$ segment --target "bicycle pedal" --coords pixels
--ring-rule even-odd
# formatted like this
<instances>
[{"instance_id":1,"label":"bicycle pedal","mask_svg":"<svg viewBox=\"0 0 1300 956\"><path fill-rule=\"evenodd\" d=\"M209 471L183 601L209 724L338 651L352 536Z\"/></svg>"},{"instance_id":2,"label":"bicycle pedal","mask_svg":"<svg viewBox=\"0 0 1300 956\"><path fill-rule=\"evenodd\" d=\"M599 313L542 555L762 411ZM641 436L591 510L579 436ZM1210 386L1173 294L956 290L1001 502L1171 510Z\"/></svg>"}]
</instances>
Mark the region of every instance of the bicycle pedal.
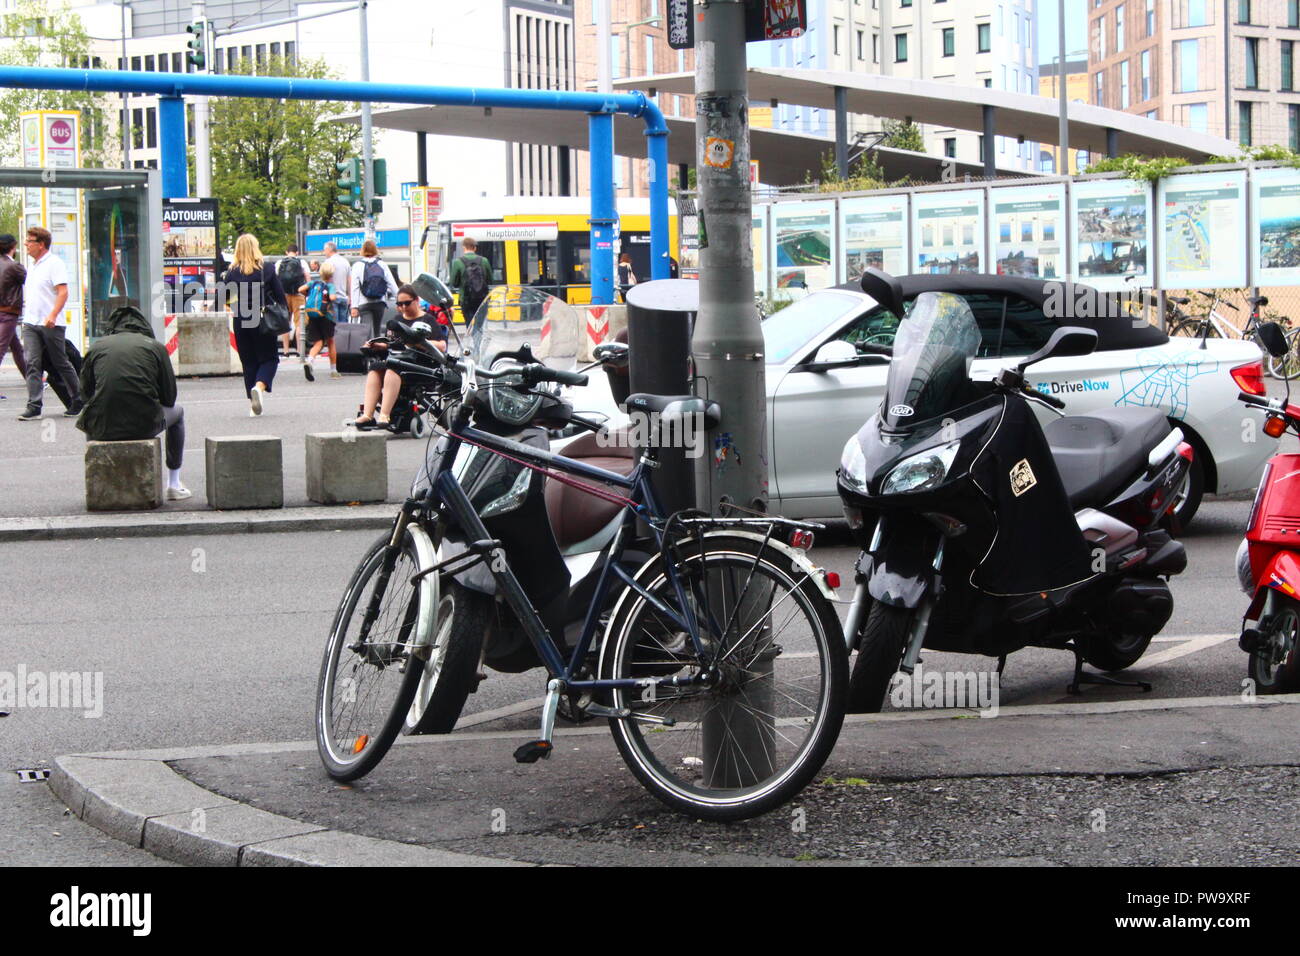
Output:
<instances>
[{"instance_id":1,"label":"bicycle pedal","mask_svg":"<svg viewBox=\"0 0 1300 956\"><path fill-rule=\"evenodd\" d=\"M540 759L548 758L554 748L550 741L543 740L536 740L522 745L514 751L514 758L517 763L524 763L531 764L536 762Z\"/></svg>"}]
</instances>

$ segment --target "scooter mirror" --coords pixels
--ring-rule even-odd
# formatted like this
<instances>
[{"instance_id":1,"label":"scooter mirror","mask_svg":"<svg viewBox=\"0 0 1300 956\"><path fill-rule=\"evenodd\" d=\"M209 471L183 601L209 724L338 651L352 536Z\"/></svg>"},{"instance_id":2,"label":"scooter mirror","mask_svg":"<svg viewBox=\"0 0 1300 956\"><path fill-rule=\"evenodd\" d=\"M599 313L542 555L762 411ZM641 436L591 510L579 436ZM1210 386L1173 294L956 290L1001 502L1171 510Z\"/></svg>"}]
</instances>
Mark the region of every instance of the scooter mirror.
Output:
<instances>
[{"instance_id":1,"label":"scooter mirror","mask_svg":"<svg viewBox=\"0 0 1300 956\"><path fill-rule=\"evenodd\" d=\"M419 298L448 310L453 304L454 300L450 290L443 281L428 273L422 273L411 282Z\"/></svg>"},{"instance_id":2,"label":"scooter mirror","mask_svg":"<svg viewBox=\"0 0 1300 956\"><path fill-rule=\"evenodd\" d=\"M1288 345L1284 331L1278 323L1272 322L1266 322L1259 325L1257 333L1260 343L1271 356L1278 358L1285 356L1289 351Z\"/></svg>"},{"instance_id":3,"label":"scooter mirror","mask_svg":"<svg viewBox=\"0 0 1300 956\"><path fill-rule=\"evenodd\" d=\"M1055 330L1045 345L1018 364L1021 370L1050 357L1072 357L1090 354L1095 350L1098 338L1097 333L1093 330L1081 327L1064 326Z\"/></svg>"}]
</instances>

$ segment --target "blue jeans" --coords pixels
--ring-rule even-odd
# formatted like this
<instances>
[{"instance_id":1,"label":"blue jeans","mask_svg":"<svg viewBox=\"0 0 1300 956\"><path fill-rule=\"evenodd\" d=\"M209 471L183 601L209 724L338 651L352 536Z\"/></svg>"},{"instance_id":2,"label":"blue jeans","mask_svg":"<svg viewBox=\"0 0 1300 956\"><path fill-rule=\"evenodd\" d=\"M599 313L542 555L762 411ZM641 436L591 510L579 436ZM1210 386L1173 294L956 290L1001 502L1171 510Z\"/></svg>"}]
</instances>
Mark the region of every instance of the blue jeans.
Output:
<instances>
[{"instance_id":1,"label":"blue jeans","mask_svg":"<svg viewBox=\"0 0 1300 956\"><path fill-rule=\"evenodd\" d=\"M350 322L350 310L347 303L336 300L333 304L335 312L335 322Z\"/></svg>"}]
</instances>

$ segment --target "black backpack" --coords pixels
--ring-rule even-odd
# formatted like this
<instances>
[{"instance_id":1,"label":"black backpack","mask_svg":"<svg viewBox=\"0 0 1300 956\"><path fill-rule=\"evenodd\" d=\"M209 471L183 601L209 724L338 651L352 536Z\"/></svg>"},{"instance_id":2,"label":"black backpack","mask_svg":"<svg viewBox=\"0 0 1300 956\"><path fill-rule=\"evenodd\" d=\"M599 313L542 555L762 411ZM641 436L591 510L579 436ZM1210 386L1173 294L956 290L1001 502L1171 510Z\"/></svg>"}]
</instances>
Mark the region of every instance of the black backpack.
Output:
<instances>
[{"instance_id":1,"label":"black backpack","mask_svg":"<svg viewBox=\"0 0 1300 956\"><path fill-rule=\"evenodd\" d=\"M387 283L385 266L377 259L364 265L362 280L360 284L360 290L363 296L371 300L382 299L386 296L388 287Z\"/></svg>"},{"instance_id":2,"label":"black backpack","mask_svg":"<svg viewBox=\"0 0 1300 956\"><path fill-rule=\"evenodd\" d=\"M462 313L464 303L472 303L476 312L478 306L487 297L489 285L481 257L476 255L472 258L467 258L461 289Z\"/></svg>"},{"instance_id":3,"label":"black backpack","mask_svg":"<svg viewBox=\"0 0 1300 956\"><path fill-rule=\"evenodd\" d=\"M306 282L306 275L300 260L296 257L287 256L278 262L277 271L277 276L286 295L297 295L299 290Z\"/></svg>"}]
</instances>

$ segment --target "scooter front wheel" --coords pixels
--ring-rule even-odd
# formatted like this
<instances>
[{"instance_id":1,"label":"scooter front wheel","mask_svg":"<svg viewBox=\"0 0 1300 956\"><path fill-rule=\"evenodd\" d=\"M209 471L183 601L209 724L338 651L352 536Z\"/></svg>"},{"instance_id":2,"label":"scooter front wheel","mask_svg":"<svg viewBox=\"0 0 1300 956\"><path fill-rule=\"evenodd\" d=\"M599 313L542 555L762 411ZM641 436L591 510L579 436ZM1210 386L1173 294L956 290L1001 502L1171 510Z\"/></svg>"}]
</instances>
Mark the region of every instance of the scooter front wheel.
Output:
<instances>
[{"instance_id":1,"label":"scooter front wheel","mask_svg":"<svg viewBox=\"0 0 1300 956\"><path fill-rule=\"evenodd\" d=\"M860 643L857 658L850 678L847 713L872 713L881 711L890 683L900 664L914 613L912 609L894 607L877 602L872 606Z\"/></svg>"},{"instance_id":2,"label":"scooter front wheel","mask_svg":"<svg viewBox=\"0 0 1300 956\"><path fill-rule=\"evenodd\" d=\"M1295 605L1289 603L1275 616L1272 628L1261 636L1255 649L1250 655L1248 671L1259 694L1279 694L1300 691L1300 613Z\"/></svg>"}]
</instances>

